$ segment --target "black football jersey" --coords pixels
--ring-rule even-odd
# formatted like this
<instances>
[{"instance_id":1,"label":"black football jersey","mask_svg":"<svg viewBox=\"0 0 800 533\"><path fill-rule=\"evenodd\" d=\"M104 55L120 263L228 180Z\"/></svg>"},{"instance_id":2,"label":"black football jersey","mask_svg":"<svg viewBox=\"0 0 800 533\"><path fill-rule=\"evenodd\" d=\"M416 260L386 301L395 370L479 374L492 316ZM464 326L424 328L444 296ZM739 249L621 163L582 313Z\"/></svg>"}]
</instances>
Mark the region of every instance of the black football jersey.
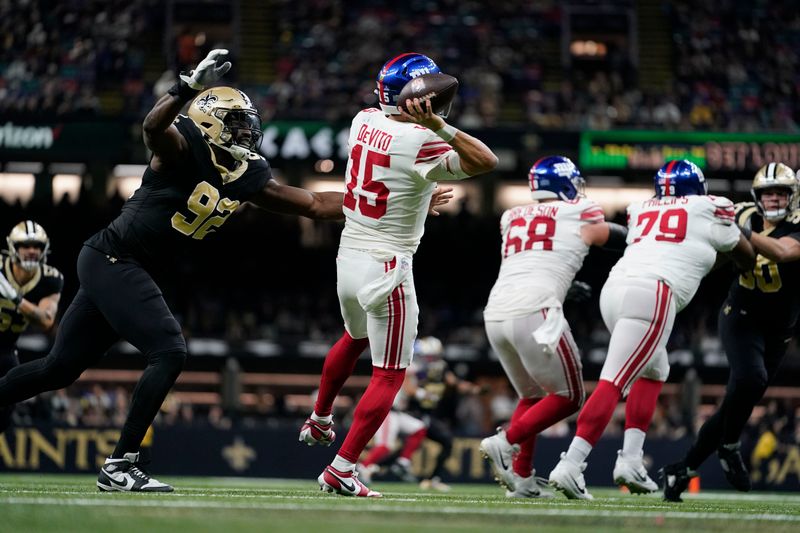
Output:
<instances>
[{"instance_id":1,"label":"black football jersey","mask_svg":"<svg viewBox=\"0 0 800 533\"><path fill-rule=\"evenodd\" d=\"M795 324L800 313L800 261L785 263L775 263L759 254L753 271L741 273L734 281L729 292L729 301L756 319L763 318L770 324L779 327L791 327ZM775 238L790 237L800 241L800 210L794 211L770 231L765 232L763 218L754 204L749 202L736 205L736 223L741 226L749 226L753 231Z\"/></svg>"},{"instance_id":2,"label":"black football jersey","mask_svg":"<svg viewBox=\"0 0 800 533\"><path fill-rule=\"evenodd\" d=\"M31 280L23 286L19 285L13 276L10 256L3 254L0 258L1 267L4 275L12 286L28 301L37 304L44 298L51 295L61 293L63 286L63 275L55 268L46 264L42 265ZM19 336L29 325L28 319L15 309L14 303L9 300L0 299L0 349L7 349L14 346Z\"/></svg>"},{"instance_id":3,"label":"black football jersey","mask_svg":"<svg viewBox=\"0 0 800 533\"><path fill-rule=\"evenodd\" d=\"M157 172L148 166L144 173L141 185L124 205L119 216L106 228L87 240L85 244L117 258L135 261L145 266L156 267L169 264L169 258L190 254L207 238L218 230L240 205L265 187L271 176L270 166L263 157L255 155L243 162L237 170L227 173L228 179L223 181L223 170L216 165L209 145L204 139L201 131L188 116L179 115L174 124L190 146L180 163L166 171Z\"/></svg>"}]
</instances>

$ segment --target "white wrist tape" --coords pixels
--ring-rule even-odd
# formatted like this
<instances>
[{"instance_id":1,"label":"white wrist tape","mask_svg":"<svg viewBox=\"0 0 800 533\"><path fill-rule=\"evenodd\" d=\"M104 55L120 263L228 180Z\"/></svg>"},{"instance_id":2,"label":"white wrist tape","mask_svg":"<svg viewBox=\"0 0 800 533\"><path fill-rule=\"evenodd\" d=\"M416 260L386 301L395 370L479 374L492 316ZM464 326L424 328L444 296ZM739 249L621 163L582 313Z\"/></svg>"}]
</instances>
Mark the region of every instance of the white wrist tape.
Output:
<instances>
[{"instance_id":1,"label":"white wrist tape","mask_svg":"<svg viewBox=\"0 0 800 533\"><path fill-rule=\"evenodd\" d=\"M434 133L441 138L446 142L452 141L458 132L459 130L453 126L446 123L441 129L435 131Z\"/></svg>"}]
</instances>

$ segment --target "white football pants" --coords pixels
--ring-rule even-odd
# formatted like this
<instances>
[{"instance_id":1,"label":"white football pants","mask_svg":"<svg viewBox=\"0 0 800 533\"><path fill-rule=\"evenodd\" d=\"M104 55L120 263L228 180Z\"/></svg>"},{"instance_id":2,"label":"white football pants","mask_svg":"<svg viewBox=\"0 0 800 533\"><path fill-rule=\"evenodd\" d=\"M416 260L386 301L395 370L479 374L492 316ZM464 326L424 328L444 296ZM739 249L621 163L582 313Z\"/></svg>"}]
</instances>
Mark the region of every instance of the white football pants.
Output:
<instances>
[{"instance_id":1,"label":"white football pants","mask_svg":"<svg viewBox=\"0 0 800 533\"><path fill-rule=\"evenodd\" d=\"M600 379L609 381L620 388L625 396L635 380L642 377L665 382L669 373L666 345L672 330L677 308L670 288L664 281L641 278L627 278L607 281L601 292L600 303L602 317L611 334L607 356L602 369Z\"/></svg>"},{"instance_id":2,"label":"white football pants","mask_svg":"<svg viewBox=\"0 0 800 533\"><path fill-rule=\"evenodd\" d=\"M486 321L485 326L490 344L497 355L512 385L520 398L539 398L549 394L556 394L580 402L584 400L584 389L579 351L568 326L562 334L555 354L548 353L533 339L533 332L544 323L546 315L543 309L525 317L496 321Z\"/></svg>"}]
</instances>

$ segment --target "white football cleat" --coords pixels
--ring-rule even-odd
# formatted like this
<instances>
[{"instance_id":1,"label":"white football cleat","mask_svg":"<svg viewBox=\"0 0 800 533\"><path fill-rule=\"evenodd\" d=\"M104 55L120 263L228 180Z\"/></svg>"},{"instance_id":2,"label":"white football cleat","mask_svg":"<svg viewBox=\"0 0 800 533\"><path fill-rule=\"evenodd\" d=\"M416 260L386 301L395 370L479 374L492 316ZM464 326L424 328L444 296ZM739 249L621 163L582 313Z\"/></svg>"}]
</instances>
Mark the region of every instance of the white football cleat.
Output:
<instances>
[{"instance_id":1,"label":"white football cleat","mask_svg":"<svg viewBox=\"0 0 800 533\"><path fill-rule=\"evenodd\" d=\"M507 490L505 495L509 498L553 498L554 494L550 490L543 488L542 483L544 480L535 476L535 471L528 477L522 477L515 473L514 478L515 490ZM544 486L548 487L545 481Z\"/></svg>"},{"instance_id":2,"label":"white football cleat","mask_svg":"<svg viewBox=\"0 0 800 533\"><path fill-rule=\"evenodd\" d=\"M575 464L566 457L566 453L562 451L561 459L549 476L549 484L557 490L561 492L569 499L575 499L594 500L593 496L587 491L583 473L588 463Z\"/></svg>"},{"instance_id":3,"label":"white football cleat","mask_svg":"<svg viewBox=\"0 0 800 533\"><path fill-rule=\"evenodd\" d=\"M618 456L613 471L613 477L614 481L617 485L627 487L632 494L646 494L658 491L660 487L649 476L643 462L643 453L641 450L638 457L631 458L623 455L622 450L618 450Z\"/></svg>"},{"instance_id":4,"label":"white football cleat","mask_svg":"<svg viewBox=\"0 0 800 533\"><path fill-rule=\"evenodd\" d=\"M515 484L514 473L512 467L513 458L514 454L518 453L520 448L518 444L511 445L507 440L505 430L498 429L497 435L485 438L481 441L479 449L484 458L489 461L495 478L500 485L512 491L516 489Z\"/></svg>"},{"instance_id":5,"label":"white football cleat","mask_svg":"<svg viewBox=\"0 0 800 533\"><path fill-rule=\"evenodd\" d=\"M304 442L309 446L318 445L329 446L336 440L336 433L332 430L333 422L322 424L309 416L304 423L299 434L298 442Z\"/></svg>"},{"instance_id":6,"label":"white football cleat","mask_svg":"<svg viewBox=\"0 0 800 533\"><path fill-rule=\"evenodd\" d=\"M139 458L139 452L134 453L127 453L120 459L107 458L99 474L96 485L101 491L110 492L172 492L174 488L153 478L138 464Z\"/></svg>"},{"instance_id":7,"label":"white football cleat","mask_svg":"<svg viewBox=\"0 0 800 533\"><path fill-rule=\"evenodd\" d=\"M336 469L329 465L318 478L318 482L322 491L330 493L336 493L344 496L367 497L382 497L381 493L370 489L359 480L357 472L343 472Z\"/></svg>"}]
</instances>

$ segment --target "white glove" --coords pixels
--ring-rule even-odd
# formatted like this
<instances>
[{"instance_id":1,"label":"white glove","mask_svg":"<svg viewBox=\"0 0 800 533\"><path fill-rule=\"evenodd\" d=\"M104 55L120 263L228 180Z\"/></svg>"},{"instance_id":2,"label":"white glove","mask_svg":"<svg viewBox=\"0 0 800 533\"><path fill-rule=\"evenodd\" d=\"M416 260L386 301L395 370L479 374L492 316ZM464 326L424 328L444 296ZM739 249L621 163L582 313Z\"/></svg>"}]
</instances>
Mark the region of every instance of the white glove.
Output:
<instances>
[{"instance_id":1,"label":"white glove","mask_svg":"<svg viewBox=\"0 0 800 533\"><path fill-rule=\"evenodd\" d=\"M189 75L181 74L180 77L190 88L197 90L201 90L220 79L230 69L232 65L230 61L223 61L227 58L228 50L224 49L214 49L209 52L205 59L203 59Z\"/></svg>"},{"instance_id":2,"label":"white glove","mask_svg":"<svg viewBox=\"0 0 800 533\"><path fill-rule=\"evenodd\" d=\"M22 298L17 291L9 282L5 276L1 271L0 274L0 298L12 301L16 305L14 306L19 306Z\"/></svg>"}]
</instances>

